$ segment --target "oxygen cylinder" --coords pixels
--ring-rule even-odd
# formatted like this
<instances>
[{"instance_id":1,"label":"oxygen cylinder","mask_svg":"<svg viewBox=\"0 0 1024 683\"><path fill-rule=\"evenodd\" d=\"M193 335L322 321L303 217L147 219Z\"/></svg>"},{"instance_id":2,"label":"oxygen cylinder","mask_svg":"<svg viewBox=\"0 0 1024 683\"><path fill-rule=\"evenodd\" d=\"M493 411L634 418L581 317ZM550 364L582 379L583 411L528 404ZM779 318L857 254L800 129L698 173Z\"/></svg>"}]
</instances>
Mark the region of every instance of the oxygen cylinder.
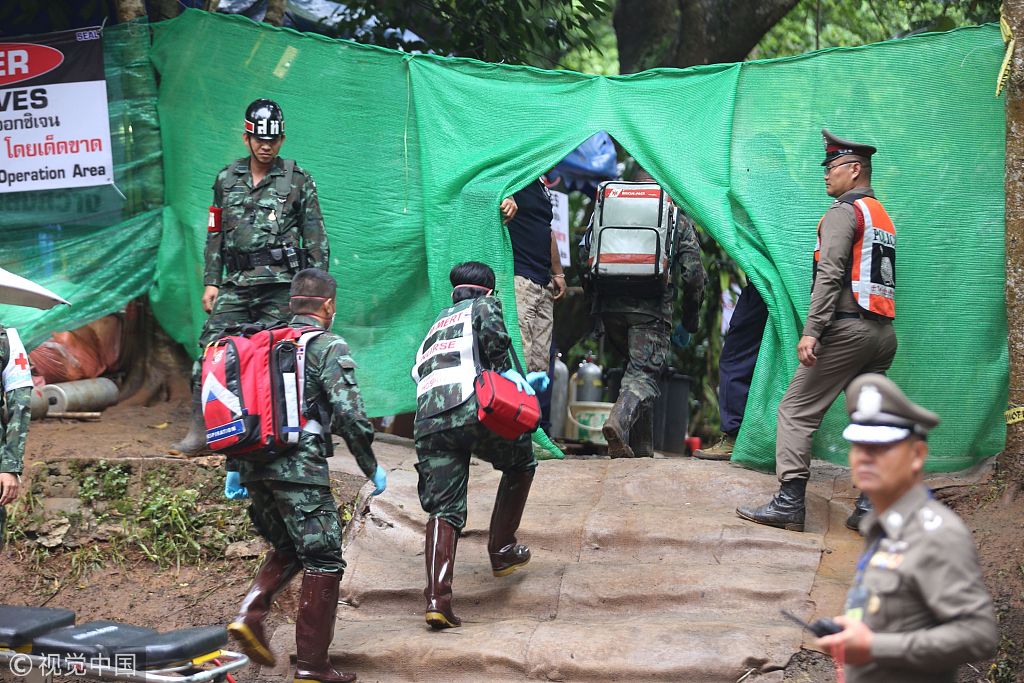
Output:
<instances>
[{"instance_id":1,"label":"oxygen cylinder","mask_svg":"<svg viewBox=\"0 0 1024 683\"><path fill-rule=\"evenodd\" d=\"M552 389L550 415L551 430L550 437L555 438L565 438L565 425L568 400L568 368L558 355L554 360L553 367Z\"/></svg>"},{"instance_id":2,"label":"oxygen cylinder","mask_svg":"<svg viewBox=\"0 0 1024 683\"><path fill-rule=\"evenodd\" d=\"M593 357L589 355L580 364L578 369L574 376L575 392L574 401L579 402L601 402L603 393L602 368L593 362Z\"/></svg>"}]
</instances>

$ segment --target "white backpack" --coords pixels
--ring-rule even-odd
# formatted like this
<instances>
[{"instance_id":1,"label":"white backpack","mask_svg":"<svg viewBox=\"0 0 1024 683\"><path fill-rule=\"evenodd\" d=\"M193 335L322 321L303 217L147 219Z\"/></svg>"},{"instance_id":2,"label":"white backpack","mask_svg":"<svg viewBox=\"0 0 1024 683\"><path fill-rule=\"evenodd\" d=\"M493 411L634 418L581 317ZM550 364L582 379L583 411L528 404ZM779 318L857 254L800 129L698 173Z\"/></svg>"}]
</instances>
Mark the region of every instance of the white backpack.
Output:
<instances>
[{"instance_id":1,"label":"white backpack","mask_svg":"<svg viewBox=\"0 0 1024 683\"><path fill-rule=\"evenodd\" d=\"M650 182L607 181L599 186L590 242L588 269L592 280L600 291L612 293L655 294L662 292L669 279L676 241L676 209L660 185Z\"/></svg>"}]
</instances>

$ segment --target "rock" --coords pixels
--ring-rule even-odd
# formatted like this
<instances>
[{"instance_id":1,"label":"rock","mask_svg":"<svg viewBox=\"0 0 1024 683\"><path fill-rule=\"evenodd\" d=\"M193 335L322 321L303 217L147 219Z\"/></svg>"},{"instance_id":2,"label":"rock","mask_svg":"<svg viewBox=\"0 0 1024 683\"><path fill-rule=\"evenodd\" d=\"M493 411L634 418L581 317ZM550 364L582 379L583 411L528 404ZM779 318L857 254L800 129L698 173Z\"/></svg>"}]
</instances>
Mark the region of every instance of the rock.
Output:
<instances>
[{"instance_id":1,"label":"rock","mask_svg":"<svg viewBox=\"0 0 1024 683\"><path fill-rule=\"evenodd\" d=\"M70 529L71 525L69 521L65 516L44 521L38 528L36 541L41 545L48 548L53 548L59 546L63 543L65 536Z\"/></svg>"},{"instance_id":2,"label":"rock","mask_svg":"<svg viewBox=\"0 0 1024 683\"><path fill-rule=\"evenodd\" d=\"M229 544L225 551L225 559L251 558L260 556L266 552L267 546L265 542L261 539L255 539L251 541L240 541Z\"/></svg>"},{"instance_id":3,"label":"rock","mask_svg":"<svg viewBox=\"0 0 1024 683\"><path fill-rule=\"evenodd\" d=\"M218 455L209 455L205 456L195 457L188 459L193 463L206 468L218 468L222 467L225 459L224 456Z\"/></svg>"}]
</instances>

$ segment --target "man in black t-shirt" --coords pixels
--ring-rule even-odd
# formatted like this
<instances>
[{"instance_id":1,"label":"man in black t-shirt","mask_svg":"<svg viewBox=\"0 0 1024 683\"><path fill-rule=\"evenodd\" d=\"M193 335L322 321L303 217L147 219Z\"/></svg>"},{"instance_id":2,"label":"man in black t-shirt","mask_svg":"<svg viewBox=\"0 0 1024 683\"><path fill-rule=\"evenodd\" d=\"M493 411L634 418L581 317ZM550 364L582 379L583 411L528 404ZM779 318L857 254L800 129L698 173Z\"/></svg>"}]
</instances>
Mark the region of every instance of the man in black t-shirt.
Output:
<instances>
[{"instance_id":1,"label":"man in black t-shirt","mask_svg":"<svg viewBox=\"0 0 1024 683\"><path fill-rule=\"evenodd\" d=\"M501 203L501 211L509 230L514 256L514 282L519 326L522 338L527 372L548 371L553 324L553 301L564 295L566 286L555 238L551 228L553 216L551 198L543 178L534 181Z\"/></svg>"}]
</instances>

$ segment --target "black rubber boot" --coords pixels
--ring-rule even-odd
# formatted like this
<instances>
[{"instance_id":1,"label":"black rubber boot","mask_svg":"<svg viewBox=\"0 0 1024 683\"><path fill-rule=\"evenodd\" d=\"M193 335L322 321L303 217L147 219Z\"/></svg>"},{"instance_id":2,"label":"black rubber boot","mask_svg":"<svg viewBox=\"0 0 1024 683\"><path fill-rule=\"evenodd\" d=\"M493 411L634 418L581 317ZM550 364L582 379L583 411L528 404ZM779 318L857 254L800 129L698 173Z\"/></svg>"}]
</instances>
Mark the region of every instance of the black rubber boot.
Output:
<instances>
[{"instance_id":1,"label":"black rubber boot","mask_svg":"<svg viewBox=\"0 0 1024 683\"><path fill-rule=\"evenodd\" d=\"M642 401L635 421L629 432L629 444L636 458L644 457L653 458L655 454L653 440L654 420L653 399Z\"/></svg>"},{"instance_id":2,"label":"black rubber boot","mask_svg":"<svg viewBox=\"0 0 1024 683\"><path fill-rule=\"evenodd\" d=\"M806 479L799 479L782 482L778 493L766 504L759 507L737 507L736 512L739 517L757 523L793 531L804 532Z\"/></svg>"},{"instance_id":3,"label":"black rubber boot","mask_svg":"<svg viewBox=\"0 0 1024 683\"><path fill-rule=\"evenodd\" d=\"M207 449L206 430L201 404L200 389L193 390L191 405L191 414L189 424L189 431L183 439L171 445L172 450L187 454L199 453Z\"/></svg>"},{"instance_id":4,"label":"black rubber boot","mask_svg":"<svg viewBox=\"0 0 1024 683\"><path fill-rule=\"evenodd\" d=\"M859 533L859 525L861 521L873 508L871 503L864 493L860 493L855 503L854 509L845 522L845 526L850 529Z\"/></svg>"},{"instance_id":5,"label":"black rubber boot","mask_svg":"<svg viewBox=\"0 0 1024 683\"><path fill-rule=\"evenodd\" d=\"M602 429L602 433L607 441L608 455L612 458L630 458L635 457L633 451L626 442L626 435L636 419L641 401L638 396L629 391L621 391Z\"/></svg>"},{"instance_id":6,"label":"black rubber boot","mask_svg":"<svg viewBox=\"0 0 1024 683\"><path fill-rule=\"evenodd\" d=\"M488 548L493 575L497 577L505 576L529 563L531 556L529 548L517 542L516 533L520 525L522 516L534 476L534 470L523 472L504 472L498 488L490 524Z\"/></svg>"}]
</instances>

